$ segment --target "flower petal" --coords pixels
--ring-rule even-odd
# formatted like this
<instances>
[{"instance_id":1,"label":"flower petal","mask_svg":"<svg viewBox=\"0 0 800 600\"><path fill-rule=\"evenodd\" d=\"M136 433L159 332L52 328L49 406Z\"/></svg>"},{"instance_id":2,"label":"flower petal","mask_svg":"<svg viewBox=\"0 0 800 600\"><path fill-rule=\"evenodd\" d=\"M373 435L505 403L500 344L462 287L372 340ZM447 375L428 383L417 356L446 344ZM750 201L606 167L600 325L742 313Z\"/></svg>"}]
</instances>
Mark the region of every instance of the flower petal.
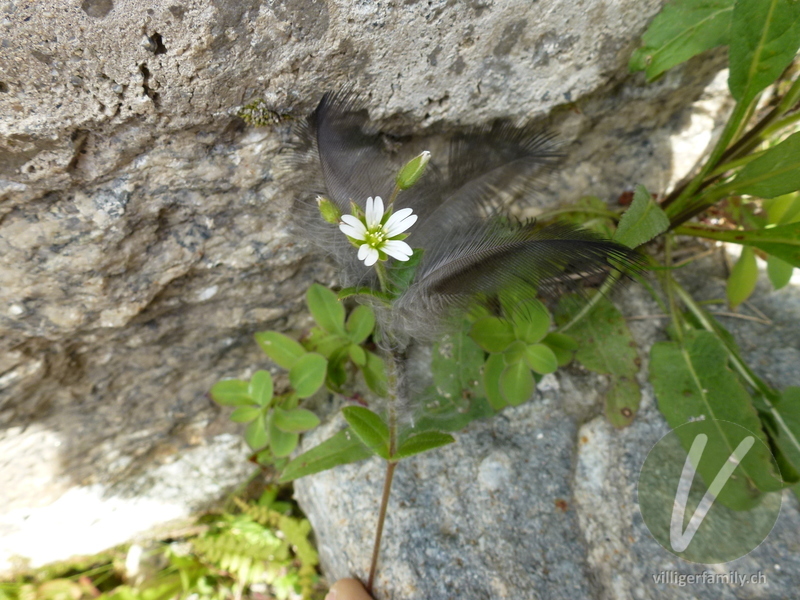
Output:
<instances>
[{"instance_id":1,"label":"flower petal","mask_svg":"<svg viewBox=\"0 0 800 600\"><path fill-rule=\"evenodd\" d=\"M384 215L384 206L381 197L377 196L373 199L371 197L367 199L365 215L367 229L373 229L379 225Z\"/></svg>"},{"instance_id":2,"label":"flower petal","mask_svg":"<svg viewBox=\"0 0 800 600\"><path fill-rule=\"evenodd\" d=\"M357 240L364 240L366 237L367 230L364 224L356 217L352 215L342 215L342 221L339 225L340 230L346 235Z\"/></svg>"},{"instance_id":3,"label":"flower petal","mask_svg":"<svg viewBox=\"0 0 800 600\"><path fill-rule=\"evenodd\" d=\"M393 237L402 233L412 226L417 220L418 216L413 214L413 210L410 208L404 208L391 215L383 228L388 238Z\"/></svg>"},{"instance_id":4,"label":"flower petal","mask_svg":"<svg viewBox=\"0 0 800 600\"><path fill-rule=\"evenodd\" d=\"M382 251L396 259L402 261L407 261L413 253L412 249L406 242L398 240L388 240L381 247Z\"/></svg>"},{"instance_id":5,"label":"flower petal","mask_svg":"<svg viewBox=\"0 0 800 600\"><path fill-rule=\"evenodd\" d=\"M367 258L369 251L372 247L367 244L362 244L359 248L357 256L359 260L364 260Z\"/></svg>"},{"instance_id":6,"label":"flower petal","mask_svg":"<svg viewBox=\"0 0 800 600\"><path fill-rule=\"evenodd\" d=\"M379 257L379 253L377 249L367 246L368 248L367 255L364 261L366 266L372 266L378 261Z\"/></svg>"}]
</instances>

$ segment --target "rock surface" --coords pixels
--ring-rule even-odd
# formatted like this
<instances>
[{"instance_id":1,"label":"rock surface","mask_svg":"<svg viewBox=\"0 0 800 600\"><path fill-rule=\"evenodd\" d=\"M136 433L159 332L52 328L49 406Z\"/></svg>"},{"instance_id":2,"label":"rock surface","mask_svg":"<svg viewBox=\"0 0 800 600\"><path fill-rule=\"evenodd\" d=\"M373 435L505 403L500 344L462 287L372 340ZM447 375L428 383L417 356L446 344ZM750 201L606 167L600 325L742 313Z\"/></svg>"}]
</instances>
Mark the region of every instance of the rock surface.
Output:
<instances>
[{"instance_id":1,"label":"rock surface","mask_svg":"<svg viewBox=\"0 0 800 600\"><path fill-rule=\"evenodd\" d=\"M289 138L292 119L309 113L324 90L349 86L366 96L372 116L383 128L435 142L441 135L504 116L524 123L547 120L561 135L567 157L543 197L552 204L591 193L611 202L639 182L660 190L682 175L705 144L725 102L720 100L719 55L708 55L650 85L626 74L627 57L662 0L498 2L339 2L320 0L216 0L28 2L9 0L0 5L0 471L0 563L14 553L32 556L34 563L102 549L160 521L183 515L218 498L246 476L245 450L230 434L236 431L206 395L212 383L226 376L244 377L267 364L251 340L253 331L302 329L302 295L311 281L335 282L333 270L286 228L292 178L278 168L277 158ZM536 568L549 563L555 573L569 572L570 593L579 596L606 578L590 556L569 496L579 497L569 479L578 458L573 442L588 413L561 418L561 408L534 404L518 410L549 427L544 438L523 441L525 426L506 416L492 426L505 439L552 457L527 491L540 502L532 509L507 508L500 529L532 551L508 578L495 575L489 597L532 576L556 598L564 581ZM491 428L482 434L466 433L455 452L483 455L479 479L459 484L496 507L506 480L518 474L516 449L488 446ZM76 511L83 506L103 535L80 547L66 544L77 535L63 523L89 524ZM517 516L531 513L556 523L561 542L545 542L533 521L515 533ZM446 555L420 547L397 565L443 564ZM254 99L265 126L249 127L236 115ZM795 356L785 347L757 351L788 366ZM411 471L400 471L397 490L421 490ZM443 481L449 478L444 466L430 465L424 476ZM454 570L441 589L469 589ZM473 477L458 453L450 458L454 471ZM549 392L554 400L572 385L567 377ZM568 502L566 512L550 506L556 494ZM346 568L325 559L333 575ZM597 397L585 395L582 406L595 406ZM364 507L373 506L372 492L364 495ZM320 523L323 548L330 543Z\"/></svg>"}]
</instances>

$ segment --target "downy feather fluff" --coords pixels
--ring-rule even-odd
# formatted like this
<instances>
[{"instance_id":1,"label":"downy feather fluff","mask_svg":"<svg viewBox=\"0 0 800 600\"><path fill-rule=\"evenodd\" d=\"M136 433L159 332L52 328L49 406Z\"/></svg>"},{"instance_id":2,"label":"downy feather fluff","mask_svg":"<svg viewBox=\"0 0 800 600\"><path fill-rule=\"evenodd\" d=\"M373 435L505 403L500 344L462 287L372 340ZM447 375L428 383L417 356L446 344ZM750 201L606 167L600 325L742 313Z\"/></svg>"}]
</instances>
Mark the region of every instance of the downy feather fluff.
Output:
<instances>
[{"instance_id":1,"label":"downy feather fluff","mask_svg":"<svg viewBox=\"0 0 800 600\"><path fill-rule=\"evenodd\" d=\"M508 205L532 197L542 176L559 160L551 135L532 128L519 129L501 121L488 128L462 134L451 140L446 164L440 166L435 155L419 183L399 194L394 210L409 207L420 217L405 241L412 247L425 250L411 286L397 298L390 310L377 311L383 328L402 344L410 338L430 339L438 335L451 318L465 310L475 298L487 298L503 289L526 286L551 294L586 275L607 271L611 267L635 267L639 261L638 253L577 226L558 224L538 228L534 222L519 222L505 215ZM374 269L357 260L356 251L337 227L320 219L315 200L318 194L332 201L344 214L350 213L351 201L363 208L368 197L380 196L387 201L394 189L396 173L410 157L392 152L390 139L370 127L367 112L352 95L327 93L309 119L298 128L299 142L292 157L292 169L310 192L294 205L304 233L333 256L341 268L342 285L378 287Z\"/></svg>"}]
</instances>

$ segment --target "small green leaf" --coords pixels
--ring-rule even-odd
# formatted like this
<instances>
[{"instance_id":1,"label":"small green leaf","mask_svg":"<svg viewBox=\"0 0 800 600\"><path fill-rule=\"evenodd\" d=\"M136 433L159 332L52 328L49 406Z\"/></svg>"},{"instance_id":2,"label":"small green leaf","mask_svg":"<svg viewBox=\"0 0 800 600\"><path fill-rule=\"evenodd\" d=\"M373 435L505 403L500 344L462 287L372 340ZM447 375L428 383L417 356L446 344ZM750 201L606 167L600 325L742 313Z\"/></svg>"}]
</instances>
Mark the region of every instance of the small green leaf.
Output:
<instances>
[{"instance_id":1,"label":"small green leaf","mask_svg":"<svg viewBox=\"0 0 800 600\"><path fill-rule=\"evenodd\" d=\"M274 455L279 458L289 456L297 446L299 441L299 434L286 432L276 426L274 415L270 424L269 437L269 441L270 447Z\"/></svg>"},{"instance_id":2,"label":"small green leaf","mask_svg":"<svg viewBox=\"0 0 800 600\"><path fill-rule=\"evenodd\" d=\"M378 415L366 408L354 406L349 406L342 409L342 413L353 431L366 446L375 453L385 459L389 459L389 431L388 427Z\"/></svg>"},{"instance_id":3,"label":"small green leaf","mask_svg":"<svg viewBox=\"0 0 800 600\"><path fill-rule=\"evenodd\" d=\"M578 345L574 338L568 335L559 333L549 333L541 342L550 347L556 356L558 362L558 366L564 366L570 363L573 359L575 350L577 350Z\"/></svg>"},{"instance_id":4,"label":"small green leaf","mask_svg":"<svg viewBox=\"0 0 800 600\"><path fill-rule=\"evenodd\" d=\"M344 326L345 312L344 306L339 300L334 292L324 286L314 283L308 290L306 296L307 304L312 315L319 326L329 333L334 334L346 335Z\"/></svg>"},{"instance_id":5,"label":"small green leaf","mask_svg":"<svg viewBox=\"0 0 800 600\"><path fill-rule=\"evenodd\" d=\"M730 37L729 62L730 67L729 86L732 95L739 103L748 104L764 89L775 81L793 60L800 46L800 4L795 0L737 0L733 12Z\"/></svg>"},{"instance_id":6,"label":"small green leaf","mask_svg":"<svg viewBox=\"0 0 800 600\"><path fill-rule=\"evenodd\" d=\"M263 407L269 404L273 396L273 381L270 373L263 370L258 370L251 378L249 386L249 393L256 404Z\"/></svg>"},{"instance_id":7,"label":"small green leaf","mask_svg":"<svg viewBox=\"0 0 800 600\"><path fill-rule=\"evenodd\" d=\"M516 304L510 316L513 330L516 338L527 343L535 343L540 341L546 335L551 323L550 313L547 309L540 301L533 299L529 299Z\"/></svg>"},{"instance_id":8,"label":"small green leaf","mask_svg":"<svg viewBox=\"0 0 800 600\"><path fill-rule=\"evenodd\" d=\"M651 195L644 186L638 185L635 191L632 204L623 214L614 237L615 241L631 248L635 248L651 240L668 229L670 225L669 219L662 209L654 202Z\"/></svg>"},{"instance_id":9,"label":"small green leaf","mask_svg":"<svg viewBox=\"0 0 800 600\"><path fill-rule=\"evenodd\" d=\"M310 342L309 346L317 352L330 360L334 360L334 355L348 347L350 343L348 339L342 336L335 334L329 335L317 336Z\"/></svg>"},{"instance_id":10,"label":"small green leaf","mask_svg":"<svg viewBox=\"0 0 800 600\"><path fill-rule=\"evenodd\" d=\"M558 366L558 361L556 356L552 349L544 344L533 344L526 347L523 356L526 364L534 371L540 374L544 374L551 373L557 370Z\"/></svg>"},{"instance_id":11,"label":"small green leaf","mask_svg":"<svg viewBox=\"0 0 800 600\"><path fill-rule=\"evenodd\" d=\"M245 430L244 438L248 445L253 449L258 450L266 446L269 440L269 436L267 432L265 420L266 416L262 412L259 416L248 424Z\"/></svg>"},{"instance_id":12,"label":"small green leaf","mask_svg":"<svg viewBox=\"0 0 800 600\"><path fill-rule=\"evenodd\" d=\"M295 391L300 398L307 398L314 394L324 383L327 370L328 361L321 355L314 353L308 353L297 361L290 371L289 376L290 382Z\"/></svg>"},{"instance_id":13,"label":"small green leaf","mask_svg":"<svg viewBox=\"0 0 800 600\"><path fill-rule=\"evenodd\" d=\"M291 369L295 362L306 353L305 349L295 340L275 331L267 331L254 334L258 344L268 357L280 366L286 369Z\"/></svg>"},{"instance_id":14,"label":"small green leaf","mask_svg":"<svg viewBox=\"0 0 800 600\"><path fill-rule=\"evenodd\" d=\"M533 395L535 387L535 383L534 378L525 362L520 361L506 367L500 378L500 386L504 399L513 406L517 406L529 400Z\"/></svg>"},{"instance_id":15,"label":"small green leaf","mask_svg":"<svg viewBox=\"0 0 800 600\"><path fill-rule=\"evenodd\" d=\"M257 418L259 416L264 414L261 408L256 406L242 406L235 409L230 416L230 420L234 422L243 423L249 422Z\"/></svg>"},{"instance_id":16,"label":"small green leaf","mask_svg":"<svg viewBox=\"0 0 800 600\"><path fill-rule=\"evenodd\" d=\"M388 385L385 364L382 358L367 350L366 355L366 365L361 369L366 383L370 390L381 397L385 397L388 392Z\"/></svg>"},{"instance_id":17,"label":"small green leaf","mask_svg":"<svg viewBox=\"0 0 800 600\"><path fill-rule=\"evenodd\" d=\"M410 437L405 441L391 458L392 461L396 461L440 447L453 443L455 440L451 435L436 431L427 431Z\"/></svg>"},{"instance_id":18,"label":"small green leaf","mask_svg":"<svg viewBox=\"0 0 800 600\"><path fill-rule=\"evenodd\" d=\"M312 429L318 426L320 422L319 418L311 411L304 409L296 408L292 410L285 410L275 407L273 417L273 422L276 427L284 432L293 433L301 433Z\"/></svg>"},{"instance_id":19,"label":"small green leaf","mask_svg":"<svg viewBox=\"0 0 800 600\"><path fill-rule=\"evenodd\" d=\"M281 474L279 482L284 483L308 475L324 471L338 466L355 462L368 458L373 454L348 427L289 462Z\"/></svg>"},{"instance_id":20,"label":"small green leaf","mask_svg":"<svg viewBox=\"0 0 800 600\"><path fill-rule=\"evenodd\" d=\"M496 353L492 353L488 358L485 363L483 375L484 387L487 399L496 412L508 405L508 403L502 394L500 383L501 378L506 366L503 355Z\"/></svg>"},{"instance_id":21,"label":"small green leaf","mask_svg":"<svg viewBox=\"0 0 800 600\"><path fill-rule=\"evenodd\" d=\"M514 364L522 361L524 356L527 345L522 340L517 340L507 347L507 348L503 353L504 360L506 365Z\"/></svg>"},{"instance_id":22,"label":"small green leaf","mask_svg":"<svg viewBox=\"0 0 800 600\"><path fill-rule=\"evenodd\" d=\"M511 322L496 317L488 316L475 321L470 331L470 335L476 343L488 352L502 352L516 339Z\"/></svg>"},{"instance_id":23,"label":"small green leaf","mask_svg":"<svg viewBox=\"0 0 800 600\"><path fill-rule=\"evenodd\" d=\"M354 344L361 344L373 331L375 324L375 317L374 312L369 306L363 305L358 305L348 317L346 326L349 338Z\"/></svg>"},{"instance_id":24,"label":"small green leaf","mask_svg":"<svg viewBox=\"0 0 800 600\"><path fill-rule=\"evenodd\" d=\"M252 404L253 400L248 391L248 382L236 379L230 379L218 382L212 387L210 392L213 400L223 406L243 406Z\"/></svg>"},{"instance_id":25,"label":"small green leaf","mask_svg":"<svg viewBox=\"0 0 800 600\"><path fill-rule=\"evenodd\" d=\"M730 306L735 309L751 295L755 288L757 282L758 272L755 255L753 249L743 245L741 254L733 268L727 282L726 292Z\"/></svg>"},{"instance_id":26,"label":"small green leaf","mask_svg":"<svg viewBox=\"0 0 800 600\"><path fill-rule=\"evenodd\" d=\"M351 344L348 348L348 354L351 359L354 363L360 367L364 367L366 364L366 353L362 347L356 344Z\"/></svg>"},{"instance_id":27,"label":"small green leaf","mask_svg":"<svg viewBox=\"0 0 800 600\"><path fill-rule=\"evenodd\" d=\"M606 395L605 404L605 413L607 418L612 425L618 428L626 427L631 423L638 411L641 395L641 391L636 381L623 377L619 377L614 380L611 387Z\"/></svg>"},{"instance_id":28,"label":"small green leaf","mask_svg":"<svg viewBox=\"0 0 800 600\"><path fill-rule=\"evenodd\" d=\"M775 256L769 255L767 261L767 272L774 289L778 290L786 286L791 279L794 267L790 264Z\"/></svg>"},{"instance_id":29,"label":"small green leaf","mask_svg":"<svg viewBox=\"0 0 800 600\"><path fill-rule=\"evenodd\" d=\"M647 80L651 81L665 71L709 49L728 43L734 0L675 0L666 4L662 10L651 23L642 39L643 47L636 51L632 57L629 66L631 71L646 70Z\"/></svg>"}]
</instances>

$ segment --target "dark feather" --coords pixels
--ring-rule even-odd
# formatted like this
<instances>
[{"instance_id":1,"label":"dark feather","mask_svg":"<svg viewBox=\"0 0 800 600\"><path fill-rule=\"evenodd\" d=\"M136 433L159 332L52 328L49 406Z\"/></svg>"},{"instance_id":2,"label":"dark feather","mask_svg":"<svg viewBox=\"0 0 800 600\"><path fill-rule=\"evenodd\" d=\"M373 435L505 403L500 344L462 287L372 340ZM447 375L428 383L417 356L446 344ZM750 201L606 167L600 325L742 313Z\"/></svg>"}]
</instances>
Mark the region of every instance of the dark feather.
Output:
<instances>
[{"instance_id":1,"label":"dark feather","mask_svg":"<svg viewBox=\"0 0 800 600\"><path fill-rule=\"evenodd\" d=\"M538 229L534 223L517 223L504 216L505 207L535 195L541 176L553 167L559 158L552 136L535 128L515 128L501 121L489 128L461 134L451 141L447 164L437 167L434 155L424 176L414 187L399 194L395 208L410 207L419 218L405 242L425 251L413 284L383 316L384 324L396 333L428 337L440 329L435 325L467 307L476 296L486 297L506 288L528 286L546 295L589 275L608 271L611 266L635 267L640 259L634 251L577 227L559 224ZM367 197L381 196L386 200L391 195L397 170L412 156L400 156L388 150L384 136L370 126L366 109L350 94L326 94L308 121L299 128L298 167L306 171L298 175L322 188L300 201L303 230L338 260L344 285L376 285L374 270L357 260L355 250L334 225L323 224L318 215L314 198L319 193L334 202L345 213L349 213L351 201L364 208ZM322 224L322 228L312 227L309 220Z\"/></svg>"}]
</instances>

